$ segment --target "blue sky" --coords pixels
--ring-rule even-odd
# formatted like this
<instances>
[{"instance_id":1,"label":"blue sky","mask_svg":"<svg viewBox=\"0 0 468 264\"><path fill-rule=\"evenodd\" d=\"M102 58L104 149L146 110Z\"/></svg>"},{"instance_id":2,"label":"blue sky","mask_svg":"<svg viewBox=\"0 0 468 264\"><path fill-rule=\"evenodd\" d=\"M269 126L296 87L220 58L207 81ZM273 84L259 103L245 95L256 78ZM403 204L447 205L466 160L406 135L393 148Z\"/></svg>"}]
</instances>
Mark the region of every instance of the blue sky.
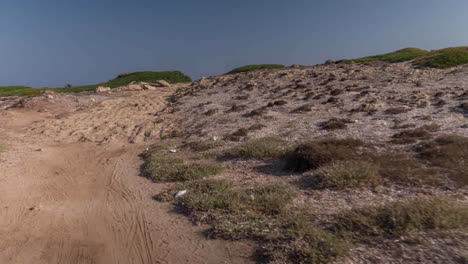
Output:
<instances>
[{"instance_id":1,"label":"blue sky","mask_svg":"<svg viewBox=\"0 0 468 264\"><path fill-rule=\"evenodd\" d=\"M411 46L432 49L451 46L468 45L468 1L464 0L292 0L240 0L234 1L212 0L173 0L169 1L145 0L0 0L0 85L22 84L36 87L88 84L107 80L115 77L118 73L143 70L181 70L195 78L223 73L237 66L254 63L307 64L320 63L329 58L335 59L355 57L385 52Z\"/></svg>"}]
</instances>

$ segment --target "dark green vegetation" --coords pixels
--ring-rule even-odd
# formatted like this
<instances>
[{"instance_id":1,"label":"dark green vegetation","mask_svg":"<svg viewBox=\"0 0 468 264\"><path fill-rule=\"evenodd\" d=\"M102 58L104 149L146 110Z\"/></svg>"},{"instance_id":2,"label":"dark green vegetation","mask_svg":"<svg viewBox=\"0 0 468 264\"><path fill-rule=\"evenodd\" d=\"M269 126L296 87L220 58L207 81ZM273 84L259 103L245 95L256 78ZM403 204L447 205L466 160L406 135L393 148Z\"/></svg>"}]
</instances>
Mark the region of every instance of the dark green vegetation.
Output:
<instances>
[{"instance_id":1,"label":"dark green vegetation","mask_svg":"<svg viewBox=\"0 0 468 264\"><path fill-rule=\"evenodd\" d=\"M432 51L423 55L423 56L418 57L415 63L420 66L427 67L443 69L449 68L460 65L468 63L468 46L464 47L459 47L449 48Z\"/></svg>"},{"instance_id":2,"label":"dark green vegetation","mask_svg":"<svg viewBox=\"0 0 468 264\"><path fill-rule=\"evenodd\" d=\"M57 92L76 92L91 91L95 89L99 86L114 88L126 85L132 82L150 82L160 80L164 80L170 83L190 82L191 78L178 71L168 71L164 72L138 72L123 74L121 74L117 77L107 82L91 85L76 86L67 88L46 88L36 89L31 87L21 86L8 86L0 87L0 96L24 96L37 95L46 90Z\"/></svg>"},{"instance_id":3,"label":"dark green vegetation","mask_svg":"<svg viewBox=\"0 0 468 264\"><path fill-rule=\"evenodd\" d=\"M362 63L376 61L384 61L394 63L408 61L415 59L427 53L427 51L425 50L420 49L416 48L406 48L394 52L383 54L366 57L356 59L346 60L340 61L343 62L351 62Z\"/></svg>"},{"instance_id":4,"label":"dark green vegetation","mask_svg":"<svg viewBox=\"0 0 468 264\"><path fill-rule=\"evenodd\" d=\"M13 96L17 96L15 95L22 96L35 95L40 93L42 89L41 90L37 89L34 89L30 87L24 86L2 86L4 87L0 87L0 97Z\"/></svg>"},{"instance_id":5,"label":"dark green vegetation","mask_svg":"<svg viewBox=\"0 0 468 264\"><path fill-rule=\"evenodd\" d=\"M345 233L358 240L366 240L376 236L397 236L406 234L412 231L437 230L464 228L468 228L468 207L457 203L457 202L438 199L424 199L421 198L407 201L390 203L382 206L356 209L343 213L337 217L337 223L335 228L340 232Z\"/></svg>"},{"instance_id":6,"label":"dark green vegetation","mask_svg":"<svg viewBox=\"0 0 468 264\"><path fill-rule=\"evenodd\" d=\"M235 147L227 150L224 152L225 156L230 157L236 158L255 159L262 159L279 157L286 154L288 151L288 149L285 141L278 137L266 137L252 140Z\"/></svg>"},{"instance_id":7,"label":"dark green vegetation","mask_svg":"<svg viewBox=\"0 0 468 264\"><path fill-rule=\"evenodd\" d=\"M249 65L243 66L232 70L227 74L233 74L237 73L248 72L258 70L277 69L285 68L285 66L284 65L276 64L260 64L256 65Z\"/></svg>"},{"instance_id":8,"label":"dark green vegetation","mask_svg":"<svg viewBox=\"0 0 468 264\"><path fill-rule=\"evenodd\" d=\"M152 72L146 71L148 72L136 72L132 73L120 74L117 78L105 83L99 85L106 86L111 88L115 88L121 86L126 85L132 82L150 82L160 80L164 80L170 83L174 83L191 82L191 78L179 71L156 72Z\"/></svg>"},{"instance_id":9,"label":"dark green vegetation","mask_svg":"<svg viewBox=\"0 0 468 264\"><path fill-rule=\"evenodd\" d=\"M393 63L408 61L414 61L415 66L435 68L444 69L466 64L468 63L468 46L463 47L455 47L436 50L432 51L428 51L416 48L407 48L390 53L354 59L339 61L342 62L348 62L363 63L375 61L383 61Z\"/></svg>"}]
</instances>

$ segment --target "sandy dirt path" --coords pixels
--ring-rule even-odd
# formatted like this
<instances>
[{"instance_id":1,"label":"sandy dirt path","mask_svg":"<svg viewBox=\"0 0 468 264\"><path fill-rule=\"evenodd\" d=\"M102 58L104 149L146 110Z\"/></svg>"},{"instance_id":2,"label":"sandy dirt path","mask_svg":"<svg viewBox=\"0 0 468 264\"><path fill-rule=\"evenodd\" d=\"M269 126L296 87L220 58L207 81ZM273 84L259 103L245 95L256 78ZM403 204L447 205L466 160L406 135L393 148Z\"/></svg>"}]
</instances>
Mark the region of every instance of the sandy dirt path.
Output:
<instances>
[{"instance_id":1,"label":"sandy dirt path","mask_svg":"<svg viewBox=\"0 0 468 264\"><path fill-rule=\"evenodd\" d=\"M39 123L43 127L58 124L54 113L41 113L29 110L10 110L0 112L0 144L6 145L6 150L0 153L0 238L0 263L198 263L248 263L252 252L250 246L240 243L231 243L204 239L200 234L203 230L192 225L183 217L172 212L170 206L155 202L150 198L161 188L138 175L141 162L138 156L146 144L129 144L127 138L118 139L118 135L104 145L93 142L57 142L57 138L41 138L36 129L29 129ZM66 118L61 117L61 124L71 121L84 120L89 123L98 114L108 122L111 114L104 111L120 108L118 104L126 102L120 98L113 103L111 98L105 104L77 113L69 113ZM60 135L67 135L65 128L60 128ZM77 122L75 127L69 127L75 130L81 125ZM135 133L129 130L129 136ZM142 100L149 100L143 95Z\"/></svg>"}]
</instances>

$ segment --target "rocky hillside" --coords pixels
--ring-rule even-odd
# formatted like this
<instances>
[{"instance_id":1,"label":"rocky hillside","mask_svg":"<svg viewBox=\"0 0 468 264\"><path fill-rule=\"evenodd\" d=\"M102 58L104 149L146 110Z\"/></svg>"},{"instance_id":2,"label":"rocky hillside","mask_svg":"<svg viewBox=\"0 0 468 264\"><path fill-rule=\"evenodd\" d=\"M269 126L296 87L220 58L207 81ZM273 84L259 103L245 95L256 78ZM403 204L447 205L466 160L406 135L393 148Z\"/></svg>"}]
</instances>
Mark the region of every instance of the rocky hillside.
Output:
<instances>
[{"instance_id":1,"label":"rocky hillside","mask_svg":"<svg viewBox=\"0 0 468 264\"><path fill-rule=\"evenodd\" d=\"M178 114L183 133L190 138L196 137L208 139L214 137L240 140L271 135L276 135L294 141L323 136L356 137L374 142L385 142L391 140L394 134L411 128L434 124L440 126L438 133L467 134L466 113L466 101L468 97L468 66L443 70L413 68L409 63L390 64L378 62L366 64L332 64L309 67L267 71L260 71L202 79L187 89L180 89L176 95L174 109ZM240 136L232 135L240 131L246 131Z\"/></svg>"},{"instance_id":2,"label":"rocky hillside","mask_svg":"<svg viewBox=\"0 0 468 264\"><path fill-rule=\"evenodd\" d=\"M412 62L391 63L372 61L364 63L331 63L310 67L295 67L255 71L205 78L193 83L190 87L178 89L171 99L170 113L161 115L175 120L162 133L163 140L145 155L144 175L159 183L170 182L167 192L158 195L157 200L172 201L195 222L208 223L213 227L206 232L210 237L255 240L258 246L258 261L278 263L466 263L468 212L468 172L466 164L468 155L468 65L445 69L416 68Z\"/></svg>"}]
</instances>

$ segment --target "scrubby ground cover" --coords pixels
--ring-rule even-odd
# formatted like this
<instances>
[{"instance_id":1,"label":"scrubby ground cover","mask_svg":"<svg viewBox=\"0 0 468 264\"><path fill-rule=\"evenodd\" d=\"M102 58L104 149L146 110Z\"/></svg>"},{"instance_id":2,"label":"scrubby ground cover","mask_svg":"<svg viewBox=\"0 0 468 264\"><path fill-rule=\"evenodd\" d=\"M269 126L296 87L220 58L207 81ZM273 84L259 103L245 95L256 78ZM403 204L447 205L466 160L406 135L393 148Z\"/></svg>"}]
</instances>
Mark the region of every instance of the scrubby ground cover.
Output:
<instances>
[{"instance_id":1,"label":"scrubby ground cover","mask_svg":"<svg viewBox=\"0 0 468 264\"><path fill-rule=\"evenodd\" d=\"M224 168L219 174L199 180L170 184L168 190L157 196L159 200L170 201L195 222L210 224L207 236L231 240L248 239L258 243L258 262L287 263L355 263L360 261L387 263L429 263L434 262L455 263L464 258L463 250L468 244L466 226L468 197L464 180L466 173L466 129L463 105L467 99L466 68L442 70L414 67L412 62L395 63L380 62L371 64L349 63L330 63L313 67L276 69L233 74L207 78L177 92L174 99L177 140L185 141L195 155L219 164ZM266 189L276 205L272 211L256 204L259 189ZM270 186L279 186L293 195L289 196ZM186 190L185 195L174 197L182 190Z\"/></svg>"},{"instance_id":2,"label":"scrubby ground cover","mask_svg":"<svg viewBox=\"0 0 468 264\"><path fill-rule=\"evenodd\" d=\"M449 198L423 196L392 202L337 211L324 221L319 211L312 213L307 204L299 203L309 191L341 191L373 189L385 186L399 185L403 187L409 182L423 186L430 186L431 180L422 181L412 170L426 170L426 159L433 160L432 164L446 171L460 171L453 165L461 162L466 151L465 138L456 136L445 136L428 142L414 150L414 156L409 163L402 162L405 158L392 153L398 164L389 162L389 153L376 154L374 145L360 140L327 138L310 140L305 142L291 142L275 137L258 138L239 143L218 142L214 145L205 142L175 143L168 141L158 144L145 154L144 172L151 178L161 182L177 182L154 198L160 201L171 202L183 213L196 223L205 223L212 226L205 234L209 237L233 240L249 239L258 242L258 261L296 263L327 263L346 256L354 246L419 232L461 230L468 228L468 205ZM286 179L266 183L244 184L228 177L222 170L200 170L200 165L216 161L203 154L212 150L220 158L226 157L237 159L240 163L255 160L262 163L273 162L286 164L281 170L293 173ZM229 168L229 161L218 159L218 168ZM442 172L434 169L432 177L445 177ZM433 149L444 145L446 149L435 153ZM398 173L405 181L393 176ZM170 152L170 147L180 150ZM194 172L200 173L194 178ZM404 176L401 171L408 172Z\"/></svg>"}]
</instances>

